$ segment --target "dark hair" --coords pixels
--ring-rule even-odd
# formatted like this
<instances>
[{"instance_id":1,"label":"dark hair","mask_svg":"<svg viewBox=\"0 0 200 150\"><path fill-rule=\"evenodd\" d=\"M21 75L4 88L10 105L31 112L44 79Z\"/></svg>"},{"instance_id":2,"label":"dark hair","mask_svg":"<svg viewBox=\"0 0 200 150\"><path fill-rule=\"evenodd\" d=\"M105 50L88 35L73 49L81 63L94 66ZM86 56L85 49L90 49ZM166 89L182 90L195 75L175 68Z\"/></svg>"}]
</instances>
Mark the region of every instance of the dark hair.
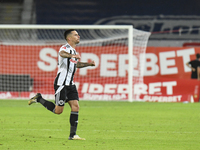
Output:
<instances>
[{"instance_id":1,"label":"dark hair","mask_svg":"<svg viewBox=\"0 0 200 150\"><path fill-rule=\"evenodd\" d=\"M73 31L75 31L75 29L69 29L65 31L64 34L64 38L66 39L69 34Z\"/></svg>"},{"instance_id":2,"label":"dark hair","mask_svg":"<svg viewBox=\"0 0 200 150\"><path fill-rule=\"evenodd\" d=\"M198 52L196 55L197 60L198 59L200 58L200 54Z\"/></svg>"}]
</instances>

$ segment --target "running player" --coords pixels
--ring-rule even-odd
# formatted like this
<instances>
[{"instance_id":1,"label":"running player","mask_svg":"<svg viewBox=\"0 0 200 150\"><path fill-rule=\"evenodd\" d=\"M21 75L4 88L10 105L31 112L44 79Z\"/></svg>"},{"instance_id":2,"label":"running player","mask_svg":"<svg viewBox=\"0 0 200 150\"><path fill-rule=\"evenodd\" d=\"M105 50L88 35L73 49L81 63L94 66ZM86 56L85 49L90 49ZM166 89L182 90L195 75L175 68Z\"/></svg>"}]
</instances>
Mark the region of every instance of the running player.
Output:
<instances>
[{"instance_id":1,"label":"running player","mask_svg":"<svg viewBox=\"0 0 200 150\"><path fill-rule=\"evenodd\" d=\"M28 104L30 105L37 102L41 103L45 108L56 114L61 114L63 111L65 103L68 103L71 108L70 121L70 126L71 124L70 131L69 140L86 140L83 138L81 138L77 135L76 134L78 122L79 108L79 102L78 104L79 99L77 89L73 81L74 76L76 69L77 68L81 68L89 66L95 66L95 62L93 61L89 63L85 62L85 63L77 61L81 58L80 55L76 52L75 48L76 46L80 41L80 37L78 33L75 29L69 29L64 32L64 38L66 39L67 43L60 48L58 58L58 70L57 75L54 82L55 98L55 104L51 102L44 99L40 93L37 93L34 97L29 100Z\"/></svg>"}]
</instances>

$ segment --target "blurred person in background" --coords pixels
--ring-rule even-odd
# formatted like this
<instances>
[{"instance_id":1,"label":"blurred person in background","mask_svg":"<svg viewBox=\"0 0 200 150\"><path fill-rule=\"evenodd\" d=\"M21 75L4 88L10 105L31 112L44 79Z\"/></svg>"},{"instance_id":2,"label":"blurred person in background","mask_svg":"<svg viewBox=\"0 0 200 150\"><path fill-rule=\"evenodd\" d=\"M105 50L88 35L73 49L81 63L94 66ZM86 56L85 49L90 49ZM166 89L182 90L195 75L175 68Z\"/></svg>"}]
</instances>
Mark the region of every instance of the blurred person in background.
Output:
<instances>
[{"instance_id":1,"label":"blurred person in background","mask_svg":"<svg viewBox=\"0 0 200 150\"><path fill-rule=\"evenodd\" d=\"M199 66L200 68L200 55L198 52L196 55L196 59L194 60L192 60L186 63L186 64L190 69L191 67L191 79L200 79L200 74L199 76L200 70Z\"/></svg>"}]
</instances>

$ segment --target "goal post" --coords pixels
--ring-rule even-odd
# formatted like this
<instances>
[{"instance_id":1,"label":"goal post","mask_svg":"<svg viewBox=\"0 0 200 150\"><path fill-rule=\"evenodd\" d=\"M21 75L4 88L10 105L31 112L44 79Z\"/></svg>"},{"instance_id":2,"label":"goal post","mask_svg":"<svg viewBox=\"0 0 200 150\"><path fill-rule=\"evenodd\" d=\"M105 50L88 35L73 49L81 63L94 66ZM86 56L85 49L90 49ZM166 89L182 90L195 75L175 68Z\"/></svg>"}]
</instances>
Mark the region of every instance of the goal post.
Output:
<instances>
[{"instance_id":1,"label":"goal post","mask_svg":"<svg viewBox=\"0 0 200 150\"><path fill-rule=\"evenodd\" d=\"M133 85L143 83L143 73L142 69L144 66L145 58L144 56L148 40L150 33L134 29L132 25L0 25L0 51L1 55L0 72L0 80L2 84L0 86L0 98L23 98L27 99L36 93L40 92L49 99L54 99L53 82L57 72L56 62L59 48L66 43L63 34L66 29L76 29L81 37L80 44L78 44L76 50L81 54L81 61L88 61L95 60L97 64L94 68L90 67L81 69L78 69L74 79L78 89L80 99L93 100L127 100L131 102L136 98Z\"/></svg>"}]
</instances>

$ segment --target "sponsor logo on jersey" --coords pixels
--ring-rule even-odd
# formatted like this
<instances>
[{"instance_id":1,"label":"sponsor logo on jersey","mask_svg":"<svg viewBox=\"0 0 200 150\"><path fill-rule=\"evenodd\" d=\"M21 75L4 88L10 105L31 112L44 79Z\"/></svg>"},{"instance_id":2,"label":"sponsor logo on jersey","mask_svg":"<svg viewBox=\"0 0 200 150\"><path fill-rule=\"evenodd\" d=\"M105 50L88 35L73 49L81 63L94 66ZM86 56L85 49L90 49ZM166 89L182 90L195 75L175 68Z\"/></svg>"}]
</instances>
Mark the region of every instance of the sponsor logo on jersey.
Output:
<instances>
[{"instance_id":1,"label":"sponsor logo on jersey","mask_svg":"<svg viewBox=\"0 0 200 150\"><path fill-rule=\"evenodd\" d=\"M75 64L77 64L77 61L72 59L70 59L70 63L71 62Z\"/></svg>"}]
</instances>

